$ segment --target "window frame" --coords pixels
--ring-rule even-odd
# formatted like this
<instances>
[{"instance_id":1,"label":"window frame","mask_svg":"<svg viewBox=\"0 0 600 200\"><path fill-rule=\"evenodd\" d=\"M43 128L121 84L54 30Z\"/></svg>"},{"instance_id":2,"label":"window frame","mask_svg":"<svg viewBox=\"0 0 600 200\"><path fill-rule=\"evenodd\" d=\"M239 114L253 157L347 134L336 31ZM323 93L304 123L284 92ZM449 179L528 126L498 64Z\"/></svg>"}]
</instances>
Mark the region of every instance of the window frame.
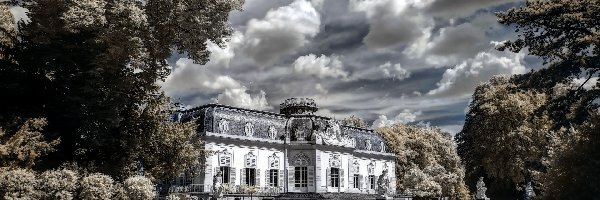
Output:
<instances>
[{"instance_id":1,"label":"window frame","mask_svg":"<svg viewBox=\"0 0 600 200\"><path fill-rule=\"evenodd\" d=\"M244 168L245 172L244 183L248 186L256 186L256 169L254 168Z\"/></svg>"},{"instance_id":2,"label":"window frame","mask_svg":"<svg viewBox=\"0 0 600 200\"><path fill-rule=\"evenodd\" d=\"M373 190L375 189L375 177L374 175L370 175L368 176L369 182L369 188Z\"/></svg>"},{"instance_id":3,"label":"window frame","mask_svg":"<svg viewBox=\"0 0 600 200\"><path fill-rule=\"evenodd\" d=\"M221 175L221 180L223 184L226 183L230 183L230 179L231 167L227 166L220 166L219 169L220 170L222 174Z\"/></svg>"},{"instance_id":4,"label":"window frame","mask_svg":"<svg viewBox=\"0 0 600 200\"><path fill-rule=\"evenodd\" d=\"M360 188L360 175L358 174L354 174L353 177L353 188L357 189Z\"/></svg>"},{"instance_id":5,"label":"window frame","mask_svg":"<svg viewBox=\"0 0 600 200\"><path fill-rule=\"evenodd\" d=\"M297 188L304 188L308 187L308 167L304 166L296 166L298 167L294 167L294 186Z\"/></svg>"},{"instance_id":6,"label":"window frame","mask_svg":"<svg viewBox=\"0 0 600 200\"><path fill-rule=\"evenodd\" d=\"M269 180L268 185L271 187L279 187L278 182L279 184L279 170L275 169L270 169L269 172Z\"/></svg>"},{"instance_id":7,"label":"window frame","mask_svg":"<svg viewBox=\"0 0 600 200\"><path fill-rule=\"evenodd\" d=\"M330 175L331 187L340 187L340 169L338 168L331 168L330 171Z\"/></svg>"}]
</instances>

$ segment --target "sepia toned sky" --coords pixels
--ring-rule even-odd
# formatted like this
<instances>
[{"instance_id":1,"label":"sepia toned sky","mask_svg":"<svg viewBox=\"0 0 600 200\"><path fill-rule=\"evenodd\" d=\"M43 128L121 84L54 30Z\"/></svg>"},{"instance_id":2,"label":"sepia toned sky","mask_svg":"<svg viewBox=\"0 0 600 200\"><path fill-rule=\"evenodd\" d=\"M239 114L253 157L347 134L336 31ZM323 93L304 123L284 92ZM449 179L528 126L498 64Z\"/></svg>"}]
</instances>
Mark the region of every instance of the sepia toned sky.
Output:
<instances>
[{"instance_id":1,"label":"sepia toned sky","mask_svg":"<svg viewBox=\"0 0 600 200\"><path fill-rule=\"evenodd\" d=\"M195 64L184 55L174 55L168 61L172 68L172 73L161 85L165 93L176 101L192 107L210 103L217 103L253 109L278 112L279 105L284 99L292 97L307 97L315 99L320 109L317 114L341 119L353 115L363 118L373 127L385 126L397 122L437 126L453 134L459 132L462 127L469 102L475 87L495 75L524 73L541 66L539 59L521 53L501 52L494 49L502 41L517 38L514 28L498 24L494 13L525 4L519 0L246 0L242 11L233 11L229 19L234 32L224 49L211 43L207 44L212 53L209 61L206 65ZM25 10L14 6L11 10L17 19L26 19Z\"/></svg>"},{"instance_id":2,"label":"sepia toned sky","mask_svg":"<svg viewBox=\"0 0 600 200\"><path fill-rule=\"evenodd\" d=\"M524 4L517 0L392 0L360 1L286 0L282 1L262 0L246 0L242 11L231 12L230 22L235 31L225 49L209 44L212 53L210 62L205 65L198 65L183 56L174 56L169 62L173 68L172 73L162 85L165 92L176 100L192 107L214 102L248 108L277 112L284 99L291 97L309 97L315 99L320 108L318 114L340 119L354 114L364 119L375 127L397 122L430 124L454 134L462 128L468 103L476 85L498 74L517 74L526 72L540 65L538 59L526 55L526 52L514 53L497 51L494 47L501 41L516 38L514 28L498 24L494 13Z\"/></svg>"}]
</instances>

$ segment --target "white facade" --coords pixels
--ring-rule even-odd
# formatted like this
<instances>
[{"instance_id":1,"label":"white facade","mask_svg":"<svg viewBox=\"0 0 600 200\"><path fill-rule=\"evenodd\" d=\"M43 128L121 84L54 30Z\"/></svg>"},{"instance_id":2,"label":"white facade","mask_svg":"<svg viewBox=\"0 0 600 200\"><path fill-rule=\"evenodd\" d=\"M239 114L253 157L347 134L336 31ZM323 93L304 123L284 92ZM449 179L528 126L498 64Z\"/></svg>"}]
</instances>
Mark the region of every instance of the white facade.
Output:
<instances>
[{"instance_id":1,"label":"white facade","mask_svg":"<svg viewBox=\"0 0 600 200\"><path fill-rule=\"evenodd\" d=\"M192 186L193 191L208 196L216 192L212 185L223 185L225 196L232 197L251 193L260 198L268 199L288 194L380 194L395 195L395 155L387 152L382 138L371 130L345 126L332 119L313 115L316 108L314 102L303 100L299 102L293 101L282 105L281 114L250 110L213 104L198 108L187 113L188 120L196 120L200 123L199 132L205 139L205 149L213 153L206 159L204 172L193 177L186 177L186 181L177 181ZM388 175L379 178L386 170ZM253 188L252 192L247 187Z\"/></svg>"}]
</instances>

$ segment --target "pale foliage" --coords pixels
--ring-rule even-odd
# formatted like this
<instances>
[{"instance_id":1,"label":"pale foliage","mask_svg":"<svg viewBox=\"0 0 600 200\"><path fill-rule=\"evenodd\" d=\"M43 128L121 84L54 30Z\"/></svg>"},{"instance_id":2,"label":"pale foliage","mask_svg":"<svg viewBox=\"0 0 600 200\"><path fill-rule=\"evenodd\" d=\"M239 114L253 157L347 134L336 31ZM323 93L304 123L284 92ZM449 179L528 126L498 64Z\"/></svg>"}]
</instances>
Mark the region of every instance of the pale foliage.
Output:
<instances>
[{"instance_id":1,"label":"pale foliage","mask_svg":"<svg viewBox=\"0 0 600 200\"><path fill-rule=\"evenodd\" d=\"M105 175L95 173L97 174L92 174L81 179L81 185L79 197L86 200L100 200L111 199L115 193L114 189L113 180L110 176Z\"/></svg>"},{"instance_id":2,"label":"pale foliage","mask_svg":"<svg viewBox=\"0 0 600 200\"><path fill-rule=\"evenodd\" d=\"M14 170L8 171L0 173L0 194L3 199L12 200L18 200L16 199L25 200L32 200L40 198L40 192L36 188L36 176L34 172L27 169L18 169Z\"/></svg>"},{"instance_id":3,"label":"pale foliage","mask_svg":"<svg viewBox=\"0 0 600 200\"><path fill-rule=\"evenodd\" d=\"M58 139L53 141L47 141L41 133L42 129L47 123L45 119L41 118L33 118L26 121L17 128L19 129L12 133L5 132L0 126L0 171L6 168L10 168L21 167L30 168L35 165L35 163L39 157L46 155L54 150L54 147L60 142Z\"/></svg>"},{"instance_id":4,"label":"pale foliage","mask_svg":"<svg viewBox=\"0 0 600 200\"><path fill-rule=\"evenodd\" d=\"M62 19L65 21L65 25L67 29L74 31L81 29L86 29L90 27L99 26L104 26L107 22L105 15L104 15L107 2L104 0L68 0L67 3L68 10L63 14Z\"/></svg>"},{"instance_id":5,"label":"pale foliage","mask_svg":"<svg viewBox=\"0 0 600 200\"><path fill-rule=\"evenodd\" d=\"M347 126L351 126L359 128L368 128L368 126L366 122L364 122L364 120L354 115L351 116L346 118L342 120L342 124Z\"/></svg>"},{"instance_id":6,"label":"pale foliage","mask_svg":"<svg viewBox=\"0 0 600 200\"><path fill-rule=\"evenodd\" d=\"M124 188L126 193L130 200L142 200L151 199L155 198L156 195L154 186L151 181L151 180L143 176L135 176L129 178L124 181Z\"/></svg>"},{"instance_id":7,"label":"pale foliage","mask_svg":"<svg viewBox=\"0 0 600 200\"><path fill-rule=\"evenodd\" d=\"M414 125L395 124L390 127L384 127L377 130L385 139L389 147L389 150L397 155L396 163L397 189L402 192L421 197L435 197L444 196L459 199L468 199L468 191L463 181L464 175L464 171L456 151L456 145L452 140L449 134L444 132L437 128L412 126Z\"/></svg>"},{"instance_id":8,"label":"pale foliage","mask_svg":"<svg viewBox=\"0 0 600 200\"><path fill-rule=\"evenodd\" d=\"M4 47L3 48L4 45L9 46L9 47L13 45L14 40L16 36L16 28L13 17L12 13L10 11L9 6L8 6L4 4L0 4L0 58L2 58L2 51Z\"/></svg>"},{"instance_id":9,"label":"pale foliage","mask_svg":"<svg viewBox=\"0 0 600 200\"><path fill-rule=\"evenodd\" d=\"M69 200L75 198L78 187L79 176L77 172L64 169L59 170L44 171L39 177L39 181L38 186L39 190L43 192L43 198L46 199Z\"/></svg>"}]
</instances>

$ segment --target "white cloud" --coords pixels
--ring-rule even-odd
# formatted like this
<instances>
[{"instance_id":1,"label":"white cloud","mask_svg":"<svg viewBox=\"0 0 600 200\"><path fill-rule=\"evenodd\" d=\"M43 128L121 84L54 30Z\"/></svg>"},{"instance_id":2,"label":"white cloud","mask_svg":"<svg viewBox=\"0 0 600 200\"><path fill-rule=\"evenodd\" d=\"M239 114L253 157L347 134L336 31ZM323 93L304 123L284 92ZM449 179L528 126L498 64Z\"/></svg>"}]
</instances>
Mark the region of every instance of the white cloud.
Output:
<instances>
[{"instance_id":1,"label":"white cloud","mask_svg":"<svg viewBox=\"0 0 600 200\"><path fill-rule=\"evenodd\" d=\"M295 52L297 48L301 47L308 43L308 39L313 37L319 32L320 22L320 16L311 3L305 0L295 0L292 4L272 10L268 11L264 19L261 20L253 19L248 22L245 34L247 40L244 47L245 53L253 58L258 64L267 64L280 57Z\"/></svg>"},{"instance_id":2,"label":"white cloud","mask_svg":"<svg viewBox=\"0 0 600 200\"><path fill-rule=\"evenodd\" d=\"M393 78L398 80L402 80L410 77L411 73L407 70L403 68L400 63L392 64L389 62L385 63L376 67L368 67L361 71L356 72L353 76L355 78L362 79L377 80L382 79Z\"/></svg>"},{"instance_id":3,"label":"white cloud","mask_svg":"<svg viewBox=\"0 0 600 200\"><path fill-rule=\"evenodd\" d=\"M427 93L431 95L467 96L471 94L476 86L480 84L481 82L486 81L495 75L504 74L520 74L526 72L526 68L522 63L525 53L500 52L493 49L488 50L490 51L478 53L474 58L468 59L457 65L452 68L446 70L443 75L441 80L437 84L438 88L432 90Z\"/></svg>"},{"instance_id":4,"label":"white cloud","mask_svg":"<svg viewBox=\"0 0 600 200\"><path fill-rule=\"evenodd\" d=\"M12 14L16 23L22 20L26 23L30 23L30 19L27 15L28 10L25 8L18 6L12 6L11 8L10 6L10 11Z\"/></svg>"},{"instance_id":5,"label":"white cloud","mask_svg":"<svg viewBox=\"0 0 600 200\"><path fill-rule=\"evenodd\" d=\"M293 64L295 72L298 74L313 75L322 79L330 77L333 78L347 78L348 74L343 68L343 64L342 63L337 56L329 57L325 55L322 55L318 57L313 54L309 54L304 56L298 57Z\"/></svg>"},{"instance_id":6,"label":"white cloud","mask_svg":"<svg viewBox=\"0 0 600 200\"><path fill-rule=\"evenodd\" d=\"M589 90L596 86L597 82L599 81L599 77L593 77L588 80L584 85L584 81L585 82L587 78L581 77L582 78L577 78L573 79L573 82L577 88L583 84L582 88L588 90Z\"/></svg>"},{"instance_id":7,"label":"white cloud","mask_svg":"<svg viewBox=\"0 0 600 200\"><path fill-rule=\"evenodd\" d=\"M365 12L370 25L369 32L363 41L368 47L375 48L379 48L392 47L398 45L407 45L412 43L426 33L430 31L433 26L433 19L422 14L419 10L427 4L427 1L409 0L380 0L376 1L372 0L362 1L356 0L352 0L350 4L350 9L354 11Z\"/></svg>"},{"instance_id":8,"label":"white cloud","mask_svg":"<svg viewBox=\"0 0 600 200\"><path fill-rule=\"evenodd\" d=\"M226 44L224 48L222 48L212 42L208 41L207 45L207 49L211 52L210 59L211 63L217 64L221 66L229 67L230 62L235 56L235 50L241 46L244 41L244 36L240 31L235 31L231 36Z\"/></svg>"},{"instance_id":9,"label":"white cloud","mask_svg":"<svg viewBox=\"0 0 600 200\"><path fill-rule=\"evenodd\" d=\"M248 94L245 87L238 88L226 89L223 93L219 94L217 99L217 103L246 108L258 110L266 110L272 108L268 103L266 97L266 93L261 90L258 94L253 96Z\"/></svg>"},{"instance_id":10,"label":"white cloud","mask_svg":"<svg viewBox=\"0 0 600 200\"><path fill-rule=\"evenodd\" d=\"M408 109L403 109L397 116L392 119L388 119L387 116L383 115L379 115L378 119L375 120L372 125L372 128L378 128L383 127L390 126L397 123L408 123L415 122L417 117L421 115L423 113L420 111L412 112L412 111Z\"/></svg>"}]
</instances>

